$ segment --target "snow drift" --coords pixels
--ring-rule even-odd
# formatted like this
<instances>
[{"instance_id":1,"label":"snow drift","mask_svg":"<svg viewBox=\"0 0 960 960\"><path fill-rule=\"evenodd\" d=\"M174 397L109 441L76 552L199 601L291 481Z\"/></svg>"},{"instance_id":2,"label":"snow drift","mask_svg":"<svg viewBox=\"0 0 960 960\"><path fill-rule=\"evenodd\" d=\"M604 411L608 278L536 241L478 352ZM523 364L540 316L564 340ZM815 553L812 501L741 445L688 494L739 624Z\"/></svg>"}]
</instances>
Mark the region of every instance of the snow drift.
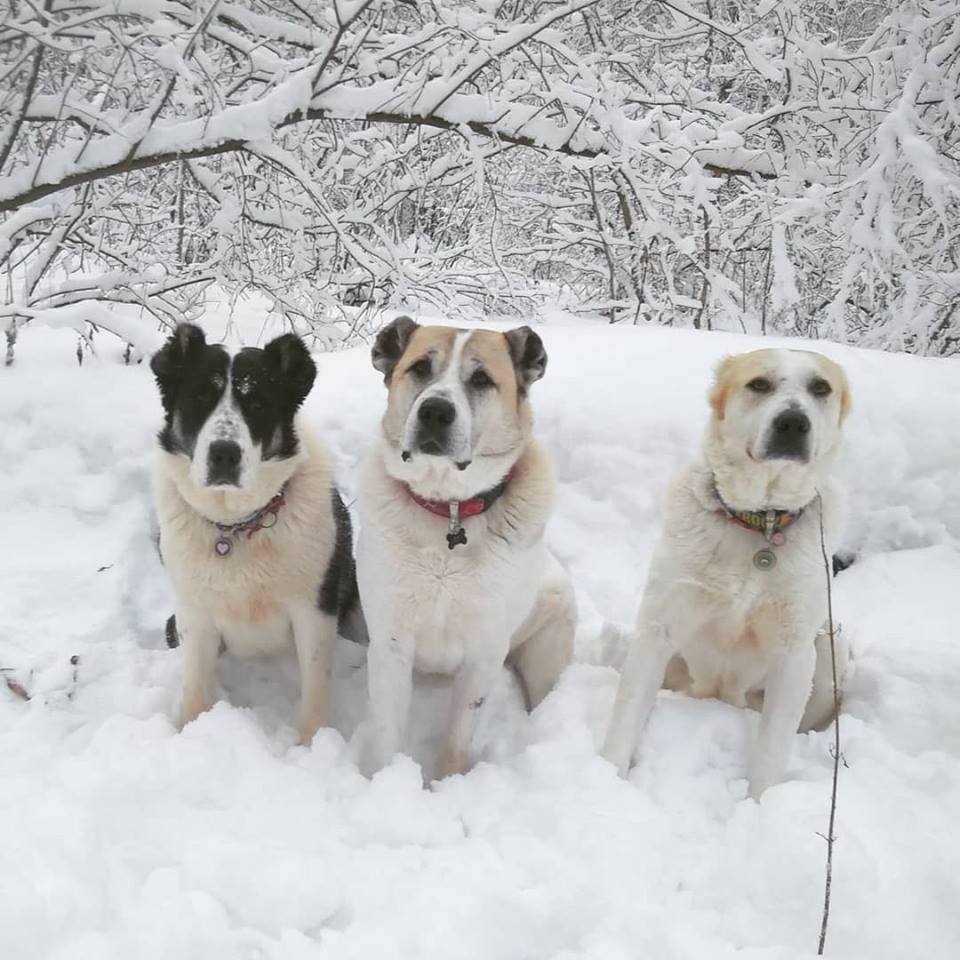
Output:
<instances>
[{"instance_id":1,"label":"snow drift","mask_svg":"<svg viewBox=\"0 0 960 960\"><path fill-rule=\"evenodd\" d=\"M745 799L744 761L757 716L722 704L662 695L650 722L642 765L623 783L596 753L615 689L616 672L604 664L604 623L631 620L657 531L664 488L674 466L694 454L706 417L705 389L719 356L761 345L743 337L576 324L558 320L541 329L550 357L546 378L532 390L539 432L557 461L561 495L547 538L573 575L582 612L577 663L533 717L524 716L509 677L487 707L479 745L487 759L469 774L425 789L415 759L400 758L369 782L356 769L349 741L364 710L364 651L344 642L338 652L335 730L322 730L310 750L295 745L295 664L220 663L225 700L179 735L171 723L178 690L178 653L165 649L162 628L172 600L152 543L148 462L161 412L147 366L123 367L111 353L77 368L66 332L39 330L0 382L0 537L0 669L32 695L26 703L0 682L0 955L6 958L478 958L800 958L814 955L819 924L830 773L830 734L797 736L787 781L757 803ZM835 581L836 603L856 655L844 707L842 772L829 955L840 958L953 958L960 950L957 812L960 807L960 589L960 365L817 344L848 369L855 399L842 471L848 483L850 521L844 545L860 559ZM348 502L358 459L372 436L386 395L364 349L318 356L319 376L306 408L334 450ZM425 685L415 713L416 757L435 735L444 685ZM207 329L220 337L228 320L213 314ZM260 317L233 318L257 337Z\"/></svg>"}]
</instances>

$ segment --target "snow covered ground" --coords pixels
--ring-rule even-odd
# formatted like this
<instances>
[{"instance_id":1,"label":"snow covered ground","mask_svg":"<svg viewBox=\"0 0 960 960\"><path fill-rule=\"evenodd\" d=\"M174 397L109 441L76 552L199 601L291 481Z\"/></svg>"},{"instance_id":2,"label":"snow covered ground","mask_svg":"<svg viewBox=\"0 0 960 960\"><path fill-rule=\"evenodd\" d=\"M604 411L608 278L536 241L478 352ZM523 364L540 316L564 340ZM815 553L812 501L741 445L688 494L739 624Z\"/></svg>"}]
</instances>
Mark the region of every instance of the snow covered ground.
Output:
<instances>
[{"instance_id":1,"label":"snow covered ground","mask_svg":"<svg viewBox=\"0 0 960 960\"><path fill-rule=\"evenodd\" d=\"M357 772L349 742L364 707L364 652L344 642L338 654L336 730L321 731L311 749L295 746L295 667L291 661L219 665L226 699L180 735L170 722L178 691L178 653L164 648L162 627L172 601L152 545L148 464L161 409L146 365L122 367L112 344L78 368L66 331L24 330L15 367L0 374L0 669L32 695L27 703L0 685L0 956L6 960L309 958L488 960L528 958L779 960L814 956L819 926L830 773L830 734L797 736L788 780L757 803L745 799L744 758L757 716L717 703L662 695L650 723L643 765L624 783L597 755L617 676L603 663L602 624L631 620L659 523L659 504L672 467L694 453L706 415L705 388L716 358L757 344L731 335L566 324L560 319L541 329L551 358L545 381L533 388L539 431L556 458L562 491L548 538L575 577L582 614L578 663L532 718L524 716L508 677L488 706L480 742L488 760L469 773L425 790L415 760L401 758L369 782ZM823 346L851 374L855 402L843 470L849 482L851 522L845 544L861 558L835 581L837 606L856 656L843 714L843 756L829 957L944 960L960 956L960 627L960 364ZM374 433L385 392L363 349L317 357L320 374L306 408L335 451L349 498L358 458ZM415 713L418 757L435 738L445 691L437 684L422 691ZM239 326L259 336L263 322L248 307ZM207 325L218 338L226 321L218 314Z\"/></svg>"}]
</instances>

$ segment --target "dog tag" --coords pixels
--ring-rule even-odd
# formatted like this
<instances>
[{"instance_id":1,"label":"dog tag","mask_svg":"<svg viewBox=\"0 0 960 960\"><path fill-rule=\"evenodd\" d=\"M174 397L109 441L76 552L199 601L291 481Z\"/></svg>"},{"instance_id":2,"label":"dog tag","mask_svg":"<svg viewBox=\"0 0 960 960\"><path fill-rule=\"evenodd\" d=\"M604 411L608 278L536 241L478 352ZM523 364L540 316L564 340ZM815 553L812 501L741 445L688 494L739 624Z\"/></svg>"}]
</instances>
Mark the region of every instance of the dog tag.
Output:
<instances>
[{"instance_id":1,"label":"dog tag","mask_svg":"<svg viewBox=\"0 0 960 960\"><path fill-rule=\"evenodd\" d=\"M453 550L457 545L461 544L465 545L467 542L466 532L460 522L460 501L452 500L449 505L449 522L448 531L446 538L449 550Z\"/></svg>"},{"instance_id":2,"label":"dog tag","mask_svg":"<svg viewBox=\"0 0 960 960\"><path fill-rule=\"evenodd\" d=\"M770 570L776 566L777 558L772 550L765 548L760 550L754 555L753 560L754 565L757 569L765 571Z\"/></svg>"},{"instance_id":3,"label":"dog tag","mask_svg":"<svg viewBox=\"0 0 960 960\"><path fill-rule=\"evenodd\" d=\"M461 526L454 532L448 532L446 535L448 545L448 549L453 550L459 543L464 545L468 542L464 528Z\"/></svg>"},{"instance_id":4,"label":"dog tag","mask_svg":"<svg viewBox=\"0 0 960 960\"><path fill-rule=\"evenodd\" d=\"M227 557L232 551L233 547L232 542L229 538L221 537L215 542L214 549L216 554L220 557Z\"/></svg>"}]
</instances>

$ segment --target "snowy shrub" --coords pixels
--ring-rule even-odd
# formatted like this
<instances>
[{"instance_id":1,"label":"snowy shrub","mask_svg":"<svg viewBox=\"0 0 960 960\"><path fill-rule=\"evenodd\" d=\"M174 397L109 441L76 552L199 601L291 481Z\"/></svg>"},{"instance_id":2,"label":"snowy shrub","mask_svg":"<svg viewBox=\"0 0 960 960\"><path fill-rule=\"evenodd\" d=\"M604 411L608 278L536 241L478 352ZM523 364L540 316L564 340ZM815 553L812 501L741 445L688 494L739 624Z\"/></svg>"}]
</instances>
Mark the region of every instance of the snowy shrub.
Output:
<instances>
[{"instance_id":1,"label":"snowy shrub","mask_svg":"<svg viewBox=\"0 0 960 960\"><path fill-rule=\"evenodd\" d=\"M0 30L0 252L5 288L0 314L11 361L18 328L29 322L74 326L84 337L101 327L128 340L198 312L206 285L266 294L278 315L326 347L365 333L382 307L475 314L532 314L545 299L617 321L799 333L925 353L960 353L960 5L954 0L702 0L435 0L429 4L386 0L254 0L148 3L138 0L13 0Z\"/></svg>"}]
</instances>

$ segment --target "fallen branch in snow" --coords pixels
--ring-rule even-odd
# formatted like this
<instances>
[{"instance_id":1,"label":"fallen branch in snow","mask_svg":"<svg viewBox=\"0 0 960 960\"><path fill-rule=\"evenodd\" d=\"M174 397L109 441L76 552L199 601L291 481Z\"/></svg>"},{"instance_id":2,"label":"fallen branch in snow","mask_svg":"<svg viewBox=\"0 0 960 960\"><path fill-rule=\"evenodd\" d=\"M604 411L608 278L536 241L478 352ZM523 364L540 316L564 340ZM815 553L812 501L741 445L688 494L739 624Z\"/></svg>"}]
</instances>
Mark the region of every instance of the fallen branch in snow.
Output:
<instances>
[{"instance_id":1,"label":"fallen branch in snow","mask_svg":"<svg viewBox=\"0 0 960 960\"><path fill-rule=\"evenodd\" d=\"M823 509L822 500L819 496L819 528L821 549L826 579L828 622L832 675L834 710L833 722L834 732L832 786L828 830L826 838L827 848L824 899L817 956L824 954L831 902L833 849L835 839L834 830L836 813L839 766L841 761L839 724L840 706L835 645L835 634L832 599L832 566L826 548L823 521Z\"/></svg>"},{"instance_id":2,"label":"fallen branch in snow","mask_svg":"<svg viewBox=\"0 0 960 960\"><path fill-rule=\"evenodd\" d=\"M20 683L4 674L3 679L8 689L17 697L25 701L30 700L30 695ZM6 674L10 668L0 668L0 673Z\"/></svg>"}]
</instances>

